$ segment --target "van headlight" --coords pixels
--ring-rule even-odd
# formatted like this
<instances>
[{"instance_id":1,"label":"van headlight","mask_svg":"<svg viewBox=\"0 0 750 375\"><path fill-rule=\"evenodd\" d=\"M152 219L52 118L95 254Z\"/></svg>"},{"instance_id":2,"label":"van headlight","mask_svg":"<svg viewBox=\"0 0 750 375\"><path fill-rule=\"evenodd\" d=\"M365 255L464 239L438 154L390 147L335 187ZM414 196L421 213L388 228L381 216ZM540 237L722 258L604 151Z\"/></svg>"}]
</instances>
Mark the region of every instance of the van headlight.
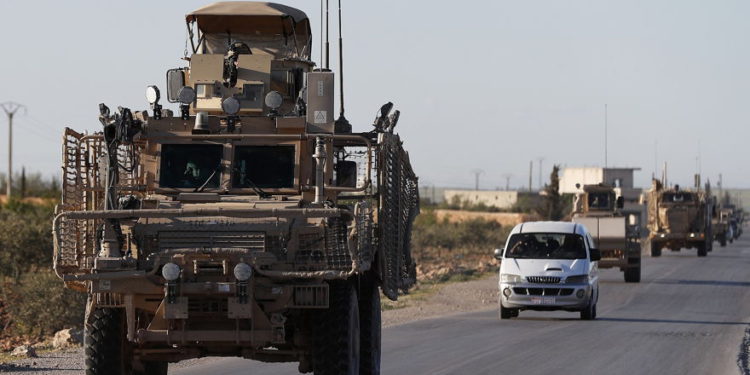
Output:
<instances>
[{"instance_id":1,"label":"van headlight","mask_svg":"<svg viewBox=\"0 0 750 375\"><path fill-rule=\"evenodd\" d=\"M573 275L575 276L570 276L566 278L565 283L568 284L586 284L590 281L588 275Z\"/></svg>"},{"instance_id":2,"label":"van headlight","mask_svg":"<svg viewBox=\"0 0 750 375\"><path fill-rule=\"evenodd\" d=\"M519 283L523 282L523 278L521 276L513 274L501 274L500 276L501 282L508 283Z\"/></svg>"}]
</instances>

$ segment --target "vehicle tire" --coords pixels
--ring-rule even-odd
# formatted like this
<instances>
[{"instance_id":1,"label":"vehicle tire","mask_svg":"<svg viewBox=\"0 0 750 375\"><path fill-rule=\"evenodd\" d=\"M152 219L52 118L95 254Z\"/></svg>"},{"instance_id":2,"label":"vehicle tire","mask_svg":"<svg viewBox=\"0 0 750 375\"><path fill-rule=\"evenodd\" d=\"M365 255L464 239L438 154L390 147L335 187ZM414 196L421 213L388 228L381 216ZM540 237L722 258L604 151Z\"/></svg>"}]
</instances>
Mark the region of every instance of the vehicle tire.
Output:
<instances>
[{"instance_id":1,"label":"vehicle tire","mask_svg":"<svg viewBox=\"0 0 750 375\"><path fill-rule=\"evenodd\" d=\"M503 307L500 303L499 310L499 317L501 320L510 319L514 316L513 309Z\"/></svg>"},{"instance_id":2,"label":"vehicle tire","mask_svg":"<svg viewBox=\"0 0 750 375\"><path fill-rule=\"evenodd\" d=\"M580 319L583 320L592 320L596 319L596 304L592 299L588 305L580 312Z\"/></svg>"},{"instance_id":3,"label":"vehicle tire","mask_svg":"<svg viewBox=\"0 0 750 375\"><path fill-rule=\"evenodd\" d=\"M624 272L624 278L626 283L636 283L640 282L641 276L641 268L640 264L636 267L627 268Z\"/></svg>"},{"instance_id":4,"label":"vehicle tire","mask_svg":"<svg viewBox=\"0 0 750 375\"><path fill-rule=\"evenodd\" d=\"M338 280L329 282L329 308L316 314L313 325L313 370L315 375L359 375L360 337L359 307L356 292L351 282Z\"/></svg>"},{"instance_id":5,"label":"vehicle tire","mask_svg":"<svg viewBox=\"0 0 750 375\"><path fill-rule=\"evenodd\" d=\"M125 328L122 309L102 308L95 308L85 325L84 339L86 375L122 375L131 373L129 366L125 366L128 355L126 353L124 332Z\"/></svg>"},{"instance_id":6,"label":"vehicle tire","mask_svg":"<svg viewBox=\"0 0 750 375\"><path fill-rule=\"evenodd\" d=\"M370 276L364 276L360 283L358 296L360 329L360 353L359 364L360 368L359 375L380 375L381 345L381 317L380 292L377 283Z\"/></svg>"},{"instance_id":7,"label":"vehicle tire","mask_svg":"<svg viewBox=\"0 0 750 375\"><path fill-rule=\"evenodd\" d=\"M722 247L726 247L727 243L727 240L726 235L723 235L719 237L720 246Z\"/></svg>"},{"instance_id":8,"label":"vehicle tire","mask_svg":"<svg viewBox=\"0 0 750 375\"><path fill-rule=\"evenodd\" d=\"M520 313L520 309L513 309L512 312L512 317L516 318L517 317L518 317Z\"/></svg>"},{"instance_id":9,"label":"vehicle tire","mask_svg":"<svg viewBox=\"0 0 750 375\"><path fill-rule=\"evenodd\" d=\"M703 257L707 256L707 248L705 243L703 243L696 245L697 247L697 254L699 257Z\"/></svg>"},{"instance_id":10,"label":"vehicle tire","mask_svg":"<svg viewBox=\"0 0 750 375\"><path fill-rule=\"evenodd\" d=\"M662 253L662 250L659 243L654 241L652 241L651 244L651 256L654 257L660 257Z\"/></svg>"}]
</instances>

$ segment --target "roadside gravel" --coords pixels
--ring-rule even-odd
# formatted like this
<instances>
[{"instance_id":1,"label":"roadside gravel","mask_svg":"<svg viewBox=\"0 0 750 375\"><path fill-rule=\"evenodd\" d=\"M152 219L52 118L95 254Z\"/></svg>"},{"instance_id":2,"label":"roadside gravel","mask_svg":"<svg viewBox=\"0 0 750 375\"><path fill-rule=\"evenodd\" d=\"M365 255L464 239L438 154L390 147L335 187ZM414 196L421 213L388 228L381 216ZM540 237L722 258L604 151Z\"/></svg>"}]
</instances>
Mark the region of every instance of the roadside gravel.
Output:
<instances>
[{"instance_id":1,"label":"roadside gravel","mask_svg":"<svg viewBox=\"0 0 750 375\"><path fill-rule=\"evenodd\" d=\"M422 286L419 294L413 298L403 298L404 302L398 304L399 308L393 308L382 311L383 326L393 326L418 320L467 312L495 308L497 301L497 274L492 276L470 281ZM26 374L75 375L80 374L84 371L83 356L83 349L79 347L59 351L45 352L38 353L39 357L15 360L7 363L0 363L0 373L7 374ZM194 360L185 361L170 365L170 369L188 367L197 362L204 363L216 358L203 358Z\"/></svg>"}]
</instances>

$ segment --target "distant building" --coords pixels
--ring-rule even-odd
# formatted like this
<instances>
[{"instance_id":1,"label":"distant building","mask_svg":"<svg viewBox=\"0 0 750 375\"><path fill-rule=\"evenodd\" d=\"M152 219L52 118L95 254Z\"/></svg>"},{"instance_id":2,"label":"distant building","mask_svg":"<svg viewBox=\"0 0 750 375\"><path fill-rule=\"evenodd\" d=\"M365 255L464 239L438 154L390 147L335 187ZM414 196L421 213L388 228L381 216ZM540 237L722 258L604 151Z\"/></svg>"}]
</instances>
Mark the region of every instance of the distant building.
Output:
<instances>
[{"instance_id":1,"label":"distant building","mask_svg":"<svg viewBox=\"0 0 750 375\"><path fill-rule=\"evenodd\" d=\"M534 200L539 199L539 194L536 192L523 191L485 190L449 190L447 189L443 191L443 200L448 203L456 203L472 205L482 204L488 207L494 207L500 209L509 209L515 206L518 201L527 197Z\"/></svg>"},{"instance_id":2,"label":"distant building","mask_svg":"<svg viewBox=\"0 0 750 375\"><path fill-rule=\"evenodd\" d=\"M583 185L603 183L615 187L627 189L634 189L634 172L640 170L640 168L612 168L590 167L573 167L571 168L564 168L560 180L560 193L577 193L582 192L582 188L577 188L576 184L583 188Z\"/></svg>"}]
</instances>

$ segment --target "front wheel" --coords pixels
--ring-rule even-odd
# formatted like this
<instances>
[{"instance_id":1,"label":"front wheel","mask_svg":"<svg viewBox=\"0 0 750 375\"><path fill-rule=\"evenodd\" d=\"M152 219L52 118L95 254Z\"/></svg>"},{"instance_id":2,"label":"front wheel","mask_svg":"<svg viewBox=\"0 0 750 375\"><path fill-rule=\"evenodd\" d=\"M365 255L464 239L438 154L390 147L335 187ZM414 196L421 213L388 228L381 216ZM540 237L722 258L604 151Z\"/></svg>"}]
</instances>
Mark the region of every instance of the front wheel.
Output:
<instances>
[{"instance_id":1,"label":"front wheel","mask_svg":"<svg viewBox=\"0 0 750 375\"><path fill-rule=\"evenodd\" d=\"M627 268L624 272L624 278L626 283L636 283L640 282L641 278L641 268L640 264L636 267Z\"/></svg>"},{"instance_id":2,"label":"front wheel","mask_svg":"<svg viewBox=\"0 0 750 375\"><path fill-rule=\"evenodd\" d=\"M580 312L580 319L583 320L592 320L596 319L596 304L593 300L593 297L592 299L588 305Z\"/></svg>"},{"instance_id":3,"label":"front wheel","mask_svg":"<svg viewBox=\"0 0 750 375\"><path fill-rule=\"evenodd\" d=\"M651 256L654 257L660 257L662 253L662 250L659 243L654 241L652 241L651 244Z\"/></svg>"},{"instance_id":4,"label":"front wheel","mask_svg":"<svg viewBox=\"0 0 750 375\"><path fill-rule=\"evenodd\" d=\"M699 257L703 257L707 256L707 247L705 243L702 243L697 245L697 254Z\"/></svg>"},{"instance_id":5,"label":"front wheel","mask_svg":"<svg viewBox=\"0 0 750 375\"><path fill-rule=\"evenodd\" d=\"M381 317L380 294L378 286L373 278L365 276L360 283L358 296L359 300L360 342L360 375L380 375L381 344Z\"/></svg>"},{"instance_id":6,"label":"front wheel","mask_svg":"<svg viewBox=\"0 0 750 375\"><path fill-rule=\"evenodd\" d=\"M503 307L501 303L499 305L499 317L501 320L510 319L514 316L514 313L513 309Z\"/></svg>"},{"instance_id":7,"label":"front wheel","mask_svg":"<svg viewBox=\"0 0 750 375\"><path fill-rule=\"evenodd\" d=\"M360 325L358 301L356 291L350 281L332 281L329 285L329 308L320 312L315 318L313 328L313 367L315 375L358 375L360 370L359 366L360 346Z\"/></svg>"}]
</instances>

